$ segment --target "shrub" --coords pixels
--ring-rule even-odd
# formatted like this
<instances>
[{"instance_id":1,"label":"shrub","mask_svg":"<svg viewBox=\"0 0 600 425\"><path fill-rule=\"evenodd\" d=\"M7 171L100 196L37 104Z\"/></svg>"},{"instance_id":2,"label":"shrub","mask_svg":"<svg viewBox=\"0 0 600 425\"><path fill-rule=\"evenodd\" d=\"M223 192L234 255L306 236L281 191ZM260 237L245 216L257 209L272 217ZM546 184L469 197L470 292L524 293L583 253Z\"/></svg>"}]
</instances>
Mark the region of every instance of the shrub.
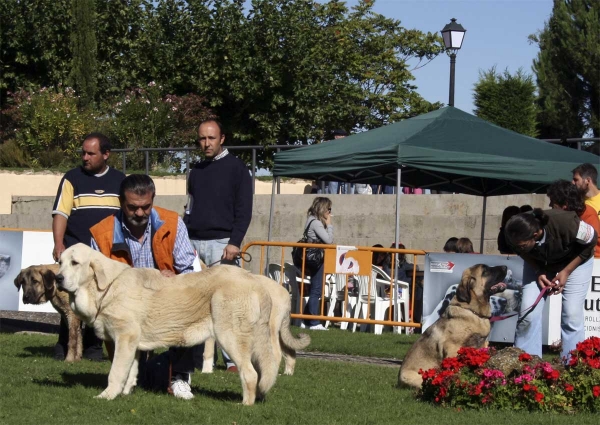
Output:
<instances>
[{"instance_id":1,"label":"shrub","mask_svg":"<svg viewBox=\"0 0 600 425\"><path fill-rule=\"evenodd\" d=\"M532 363L532 357L524 352L520 357L521 369L505 377L502 371L486 368L486 361L495 353L493 349L460 348L457 357L444 359L440 368L420 372L423 378L423 385L417 396L422 400L443 406L459 408L490 408L512 410L567 412L600 412L600 338L592 337L577 345L572 352L569 364L565 367L561 365L556 367L547 362Z\"/></svg>"},{"instance_id":2,"label":"shrub","mask_svg":"<svg viewBox=\"0 0 600 425\"><path fill-rule=\"evenodd\" d=\"M193 145L196 138L196 129L200 121L210 116L209 110L202 105L203 99L199 96L191 94L181 97L170 94L163 96L161 92L162 88L151 81L147 87L128 90L124 96L105 106L107 122L106 127L108 132L113 135L116 142L114 147L125 148L158 148L181 147L188 145ZM152 152L150 156L153 170L161 169L166 171L180 164L182 156L175 153L159 152ZM140 169L145 167L143 154L127 154L128 167Z\"/></svg>"},{"instance_id":3,"label":"shrub","mask_svg":"<svg viewBox=\"0 0 600 425\"><path fill-rule=\"evenodd\" d=\"M14 140L9 140L4 143L0 145L0 167L16 168L27 167L30 160L25 152L18 146Z\"/></svg>"},{"instance_id":4,"label":"shrub","mask_svg":"<svg viewBox=\"0 0 600 425\"><path fill-rule=\"evenodd\" d=\"M48 152L55 151L61 153L54 158L67 159L76 158L80 149L82 139L95 125L93 113L89 108L78 108L78 97L72 88L60 86L56 88L52 87L29 91L22 90L10 94L10 106L3 112L8 116L13 128L7 130L7 136L12 136L20 148L31 157L31 165L38 166L47 161L41 159L48 157Z\"/></svg>"}]
</instances>

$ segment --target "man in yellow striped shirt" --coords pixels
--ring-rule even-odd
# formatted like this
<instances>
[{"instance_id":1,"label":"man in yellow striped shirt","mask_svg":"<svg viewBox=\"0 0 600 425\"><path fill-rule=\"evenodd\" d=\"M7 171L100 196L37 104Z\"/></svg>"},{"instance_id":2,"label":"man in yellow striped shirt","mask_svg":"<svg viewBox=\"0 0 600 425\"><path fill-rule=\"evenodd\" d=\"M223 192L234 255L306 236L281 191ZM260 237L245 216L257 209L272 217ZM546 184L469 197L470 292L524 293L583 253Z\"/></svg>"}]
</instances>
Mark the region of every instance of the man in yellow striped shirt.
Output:
<instances>
[{"instance_id":1,"label":"man in yellow striped shirt","mask_svg":"<svg viewBox=\"0 0 600 425\"><path fill-rule=\"evenodd\" d=\"M82 159L82 165L71 170L66 173L60 183L52 212L53 218L52 228L54 241L53 257L56 262L64 250L77 243L83 243L89 246L91 242L90 228L97 223L120 210L119 189L121 182L125 177L123 173L108 166L107 162L110 155L110 141L106 136L100 133L91 133L84 138L81 155ZM94 360L102 360L102 342L95 335L91 327L84 332L84 357ZM67 324L61 322L59 340L55 347L55 358L63 359L67 350L68 334Z\"/></svg>"}]
</instances>

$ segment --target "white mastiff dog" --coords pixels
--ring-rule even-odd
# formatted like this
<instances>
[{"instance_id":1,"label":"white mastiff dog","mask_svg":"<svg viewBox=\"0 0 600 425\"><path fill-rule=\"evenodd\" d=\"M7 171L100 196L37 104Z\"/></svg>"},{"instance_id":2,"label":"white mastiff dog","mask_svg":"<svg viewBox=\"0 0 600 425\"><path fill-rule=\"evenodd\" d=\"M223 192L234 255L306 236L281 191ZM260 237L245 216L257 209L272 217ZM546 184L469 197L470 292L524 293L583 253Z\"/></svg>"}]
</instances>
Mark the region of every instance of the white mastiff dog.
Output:
<instances>
[{"instance_id":1,"label":"white mastiff dog","mask_svg":"<svg viewBox=\"0 0 600 425\"><path fill-rule=\"evenodd\" d=\"M184 274L169 278L163 277L158 270L132 268L125 264L114 261L82 244L78 244L66 250L61 256L59 273L56 277L57 285L69 293L72 310L94 329L99 338L115 342L115 353L108 380L108 387L97 397L111 399L122 393L128 395L136 384L138 367L138 350L153 350L160 347L193 346L213 337L224 348L238 368L242 384L244 405L252 405L257 397L262 398L275 383L283 350L289 352L307 347L311 339L306 334L297 339L290 333L290 297L273 297L270 293L277 284L267 277L252 274L235 266L218 266L199 273Z\"/></svg>"}]
</instances>

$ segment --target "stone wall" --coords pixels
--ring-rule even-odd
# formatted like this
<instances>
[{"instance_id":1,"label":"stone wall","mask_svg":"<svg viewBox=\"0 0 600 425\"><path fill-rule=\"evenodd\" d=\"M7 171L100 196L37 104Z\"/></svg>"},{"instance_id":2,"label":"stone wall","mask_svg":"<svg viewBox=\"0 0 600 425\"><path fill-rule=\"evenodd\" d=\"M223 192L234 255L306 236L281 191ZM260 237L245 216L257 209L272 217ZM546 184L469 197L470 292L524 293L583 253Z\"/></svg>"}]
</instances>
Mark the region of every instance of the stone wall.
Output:
<instances>
[{"instance_id":1,"label":"stone wall","mask_svg":"<svg viewBox=\"0 0 600 425\"><path fill-rule=\"evenodd\" d=\"M467 237L472 240L475 250L479 251L481 231L483 198L467 195L401 195L400 218L400 240L407 248L429 251L440 251L448 237ZM387 247L393 243L395 228L395 196L389 195L331 195L335 243L343 245L370 246L378 243ZM315 195L276 195L272 235L274 241L295 242L301 237L306 218L306 212ZM12 215L0 215L0 228L42 229L50 231L53 197L12 197ZM496 240L502 212L506 206L529 204L535 207L547 207L546 195L512 195L488 198L484 242L484 254L497 254ZM254 195L253 219L244 243L267 239L271 195ZM182 213L186 199L185 195L175 196L157 196L154 204ZM270 249L270 258L279 260L282 252L278 249ZM252 249L251 253L258 263L260 249ZM289 248L284 251L286 260L290 258Z\"/></svg>"}]
</instances>

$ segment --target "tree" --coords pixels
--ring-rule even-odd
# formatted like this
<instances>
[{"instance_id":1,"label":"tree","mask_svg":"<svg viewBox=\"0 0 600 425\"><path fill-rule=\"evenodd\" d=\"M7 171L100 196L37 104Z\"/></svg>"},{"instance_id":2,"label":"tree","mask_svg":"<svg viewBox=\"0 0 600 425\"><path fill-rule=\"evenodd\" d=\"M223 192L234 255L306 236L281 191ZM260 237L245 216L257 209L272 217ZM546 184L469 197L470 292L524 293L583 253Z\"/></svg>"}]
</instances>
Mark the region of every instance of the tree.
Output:
<instances>
[{"instance_id":1,"label":"tree","mask_svg":"<svg viewBox=\"0 0 600 425\"><path fill-rule=\"evenodd\" d=\"M521 68L512 76L507 68L502 74L497 72L495 66L487 71L480 71L479 79L474 88L475 115L500 126L532 137L537 137L536 104L535 86L532 76L525 73Z\"/></svg>"},{"instance_id":2,"label":"tree","mask_svg":"<svg viewBox=\"0 0 600 425\"><path fill-rule=\"evenodd\" d=\"M0 1L0 106L4 106L7 98L7 91L16 92L19 88L54 86L60 83L66 84L70 68L70 56L69 42L71 17L70 0L30 0L26 1Z\"/></svg>"},{"instance_id":3,"label":"tree","mask_svg":"<svg viewBox=\"0 0 600 425\"><path fill-rule=\"evenodd\" d=\"M195 64L194 87L210 101L209 105L232 132L234 142L261 144L313 143L324 139L331 129L340 127L355 131L376 127L439 107L423 100L409 82L413 78L406 62L412 57L430 59L442 51L441 40L435 35L402 28L399 21L388 19L372 12L373 2L365 0L349 10L343 1L320 2L285 0L253 0L250 5L241 0L222 0L213 2L213 8L208 9L204 0L187 1L194 24L188 38L188 59Z\"/></svg>"},{"instance_id":4,"label":"tree","mask_svg":"<svg viewBox=\"0 0 600 425\"><path fill-rule=\"evenodd\" d=\"M600 43L598 42L600 34L600 3L596 0L554 0L552 15L542 31L535 35L530 36L531 41L537 43L540 49L537 57L534 61L533 68L536 75L539 94L539 107L540 137L547 138L581 137L589 131L596 137L600 137Z\"/></svg>"},{"instance_id":5,"label":"tree","mask_svg":"<svg viewBox=\"0 0 600 425\"><path fill-rule=\"evenodd\" d=\"M98 97L104 99L123 95L126 89L137 87L144 87L154 79L151 73L149 45L151 46L149 39L153 37L148 28L148 23L153 10L151 2L146 0L104 0L96 3L96 34L98 46L97 53L99 80L98 78Z\"/></svg>"},{"instance_id":6,"label":"tree","mask_svg":"<svg viewBox=\"0 0 600 425\"><path fill-rule=\"evenodd\" d=\"M97 46L95 32L95 0L72 0L72 18L71 45L72 56L71 63L70 83L80 95L80 101L82 105L86 105L94 100L97 88Z\"/></svg>"}]
</instances>

